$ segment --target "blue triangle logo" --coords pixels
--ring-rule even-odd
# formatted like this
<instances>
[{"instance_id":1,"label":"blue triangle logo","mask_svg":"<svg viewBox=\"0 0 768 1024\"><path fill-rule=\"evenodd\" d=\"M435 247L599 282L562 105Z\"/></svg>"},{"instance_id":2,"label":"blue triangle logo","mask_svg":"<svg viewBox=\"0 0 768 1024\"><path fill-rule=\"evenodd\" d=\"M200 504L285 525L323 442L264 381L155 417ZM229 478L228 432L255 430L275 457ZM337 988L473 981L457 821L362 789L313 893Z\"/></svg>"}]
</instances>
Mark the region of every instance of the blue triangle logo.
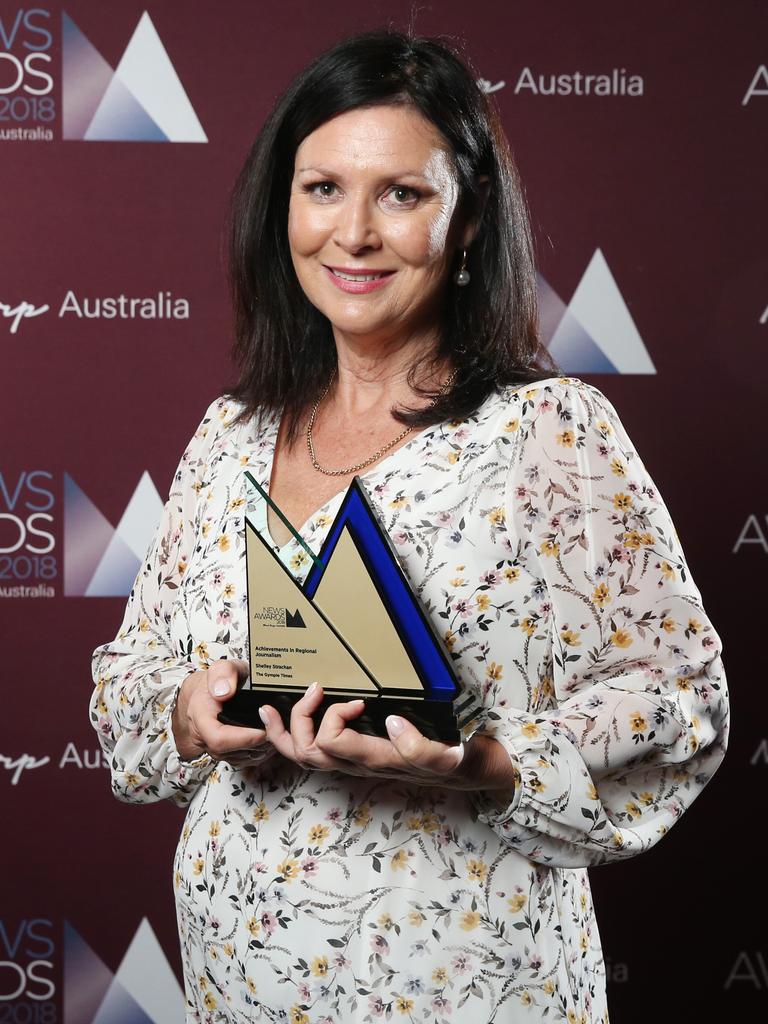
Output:
<instances>
[{"instance_id":1,"label":"blue triangle logo","mask_svg":"<svg viewBox=\"0 0 768 1024\"><path fill-rule=\"evenodd\" d=\"M146 141L169 142L168 138L161 130L118 77L114 76L84 136L87 141Z\"/></svg>"}]
</instances>

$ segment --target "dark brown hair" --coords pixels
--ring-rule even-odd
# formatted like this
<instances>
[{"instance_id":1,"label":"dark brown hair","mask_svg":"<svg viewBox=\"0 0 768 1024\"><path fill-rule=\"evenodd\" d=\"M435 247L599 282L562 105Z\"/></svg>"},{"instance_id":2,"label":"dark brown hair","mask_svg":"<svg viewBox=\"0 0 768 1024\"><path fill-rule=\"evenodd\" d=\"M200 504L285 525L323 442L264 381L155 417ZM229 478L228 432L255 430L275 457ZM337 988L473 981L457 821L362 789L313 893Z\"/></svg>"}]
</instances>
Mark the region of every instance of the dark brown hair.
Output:
<instances>
[{"instance_id":1,"label":"dark brown hair","mask_svg":"<svg viewBox=\"0 0 768 1024\"><path fill-rule=\"evenodd\" d=\"M496 387L541 378L540 366L551 365L538 340L535 271L527 208L515 165L496 113L466 65L443 43L390 30L379 30L348 38L324 53L299 74L279 100L254 143L236 183L231 204L230 247L230 279L235 318L235 359L241 375L229 394L244 405L243 417L285 411L294 437L300 412L319 396L335 368L336 354L330 323L305 297L292 266L287 233L289 198L296 151L305 137L336 115L361 106L409 103L441 132L452 152L464 211L480 208L479 176L489 176L490 188L477 235L469 252L470 283L465 287L450 287L436 360L448 356L458 372L453 385L433 406L422 410L398 409L394 415L404 423L420 427L447 419L460 419L474 411Z\"/></svg>"}]
</instances>

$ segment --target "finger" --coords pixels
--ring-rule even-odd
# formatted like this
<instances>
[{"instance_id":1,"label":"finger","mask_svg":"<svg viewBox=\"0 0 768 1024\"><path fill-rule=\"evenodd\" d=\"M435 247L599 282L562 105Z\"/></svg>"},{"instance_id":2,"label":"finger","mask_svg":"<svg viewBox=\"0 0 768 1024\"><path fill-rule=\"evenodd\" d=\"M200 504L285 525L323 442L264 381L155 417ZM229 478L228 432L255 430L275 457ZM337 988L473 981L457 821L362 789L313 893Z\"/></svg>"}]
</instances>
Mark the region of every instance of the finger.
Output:
<instances>
[{"instance_id":1,"label":"finger","mask_svg":"<svg viewBox=\"0 0 768 1024\"><path fill-rule=\"evenodd\" d=\"M205 749L214 756L218 756L225 751L238 748L252 749L262 744L266 738L264 730L232 725L219 721L218 717L222 710L223 701L211 695L207 684L196 692L190 702L188 713L194 730ZM232 663L221 662L226 676L237 672ZM222 673L222 668L217 668L215 676Z\"/></svg>"},{"instance_id":2,"label":"finger","mask_svg":"<svg viewBox=\"0 0 768 1024\"><path fill-rule=\"evenodd\" d=\"M290 730L297 756L301 759L312 747L315 740L315 728L312 716L321 704L323 697L322 687L316 682L312 682L301 698L292 706L290 720Z\"/></svg>"},{"instance_id":3,"label":"finger","mask_svg":"<svg viewBox=\"0 0 768 1024\"><path fill-rule=\"evenodd\" d=\"M327 771L332 770L348 771L348 767L344 761L322 750L317 744L313 717L322 703L324 694L320 684L312 684L301 699L293 706L291 718L291 734L293 738L297 762L305 766ZM361 708L353 713L360 714Z\"/></svg>"},{"instance_id":4,"label":"finger","mask_svg":"<svg viewBox=\"0 0 768 1024\"><path fill-rule=\"evenodd\" d=\"M336 703L329 706L326 710L318 730L318 740L322 733L325 740L331 742L347 729L349 723L361 715L365 707L365 702L362 698L349 701Z\"/></svg>"},{"instance_id":5,"label":"finger","mask_svg":"<svg viewBox=\"0 0 768 1024\"><path fill-rule=\"evenodd\" d=\"M220 660L213 663L207 671L207 685L208 693L216 700L222 702L232 697L239 686L248 678L249 670L247 663L239 660Z\"/></svg>"},{"instance_id":6,"label":"finger","mask_svg":"<svg viewBox=\"0 0 768 1024\"><path fill-rule=\"evenodd\" d=\"M326 753L317 745L312 717L323 701L323 687L317 683L312 683L291 710L291 737L293 744L293 760L304 768L312 768L324 771L347 771L348 767L345 762Z\"/></svg>"},{"instance_id":7,"label":"finger","mask_svg":"<svg viewBox=\"0 0 768 1024\"><path fill-rule=\"evenodd\" d=\"M266 739L266 731L261 729L252 729L244 727L227 725L219 722L216 716L220 707L219 703L211 700L214 707L214 714L196 722L197 730L206 749L212 756L219 757L230 751L239 749L250 750L262 745Z\"/></svg>"},{"instance_id":8,"label":"finger","mask_svg":"<svg viewBox=\"0 0 768 1024\"><path fill-rule=\"evenodd\" d=\"M445 775L455 772L464 757L464 749L462 745L452 747L423 736L415 726L402 716L389 715L386 720L387 731L392 744L403 759L412 768L440 775Z\"/></svg>"},{"instance_id":9,"label":"finger","mask_svg":"<svg viewBox=\"0 0 768 1024\"><path fill-rule=\"evenodd\" d=\"M276 709L271 706L262 706L258 711L265 725L267 738L284 757L304 768L327 770L339 769L343 767L343 762L327 757L313 746L309 749L303 749L297 744L293 732L286 729L282 718ZM310 699L305 703L304 707L311 707L314 702L314 691Z\"/></svg>"},{"instance_id":10,"label":"finger","mask_svg":"<svg viewBox=\"0 0 768 1024\"><path fill-rule=\"evenodd\" d=\"M259 715L265 727L267 740L276 748L279 753L290 760L295 761L295 752L291 733L286 729L280 714L273 706L263 705L259 709Z\"/></svg>"},{"instance_id":11,"label":"finger","mask_svg":"<svg viewBox=\"0 0 768 1024\"><path fill-rule=\"evenodd\" d=\"M315 742L317 747L332 756L372 769L378 769L395 766L402 768L405 764L387 739L363 734L347 727L350 723L364 711L365 703L362 699L348 702L332 704L326 710L319 728Z\"/></svg>"}]
</instances>

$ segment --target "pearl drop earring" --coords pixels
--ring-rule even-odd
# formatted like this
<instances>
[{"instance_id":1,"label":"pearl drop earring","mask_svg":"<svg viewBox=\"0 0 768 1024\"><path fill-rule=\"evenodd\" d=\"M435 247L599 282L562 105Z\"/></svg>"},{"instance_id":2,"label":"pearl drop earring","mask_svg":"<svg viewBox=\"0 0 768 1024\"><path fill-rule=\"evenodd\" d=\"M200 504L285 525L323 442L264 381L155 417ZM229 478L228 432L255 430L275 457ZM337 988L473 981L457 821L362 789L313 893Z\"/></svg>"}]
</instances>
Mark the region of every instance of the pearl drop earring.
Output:
<instances>
[{"instance_id":1,"label":"pearl drop earring","mask_svg":"<svg viewBox=\"0 0 768 1024\"><path fill-rule=\"evenodd\" d=\"M462 250L462 261L459 269L454 276L454 280L457 285L462 287L467 285L470 280L470 276L469 272L466 268L467 254L467 250Z\"/></svg>"}]
</instances>

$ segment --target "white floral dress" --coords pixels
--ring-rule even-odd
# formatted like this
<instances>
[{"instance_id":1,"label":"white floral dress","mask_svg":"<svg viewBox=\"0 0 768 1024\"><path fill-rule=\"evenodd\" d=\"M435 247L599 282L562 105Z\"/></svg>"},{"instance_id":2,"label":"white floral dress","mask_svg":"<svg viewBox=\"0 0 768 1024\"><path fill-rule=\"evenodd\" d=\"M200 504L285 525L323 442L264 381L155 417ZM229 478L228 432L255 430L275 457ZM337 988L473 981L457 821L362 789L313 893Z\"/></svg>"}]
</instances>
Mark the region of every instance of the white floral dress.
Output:
<instances>
[{"instance_id":1,"label":"white floral dress","mask_svg":"<svg viewBox=\"0 0 768 1024\"><path fill-rule=\"evenodd\" d=\"M268 486L278 423L234 425L238 406L221 398L212 404L181 460L157 536L138 575L118 637L94 652L95 691L90 714L110 761L114 793L122 800L146 802L167 798L189 806L175 861L175 888L185 976L188 1022L354 1023L387 1020L453 1022L469 1012L477 1022L606 1022L605 972L586 868L644 852L662 837L699 793L723 758L727 732L727 699L716 634L708 622L665 507L614 411L601 392L574 379L551 379L530 387L495 392L469 420L431 426L365 474L363 480L420 597L444 639L465 692L482 708L476 725L505 745L519 782L508 807L485 796L300 769L264 748L257 766L179 760L168 721L184 676L218 658L247 658L243 515L245 468ZM299 532L317 550L341 502L341 493L317 510ZM294 540L280 552L285 561L300 569L301 550Z\"/></svg>"}]
</instances>

